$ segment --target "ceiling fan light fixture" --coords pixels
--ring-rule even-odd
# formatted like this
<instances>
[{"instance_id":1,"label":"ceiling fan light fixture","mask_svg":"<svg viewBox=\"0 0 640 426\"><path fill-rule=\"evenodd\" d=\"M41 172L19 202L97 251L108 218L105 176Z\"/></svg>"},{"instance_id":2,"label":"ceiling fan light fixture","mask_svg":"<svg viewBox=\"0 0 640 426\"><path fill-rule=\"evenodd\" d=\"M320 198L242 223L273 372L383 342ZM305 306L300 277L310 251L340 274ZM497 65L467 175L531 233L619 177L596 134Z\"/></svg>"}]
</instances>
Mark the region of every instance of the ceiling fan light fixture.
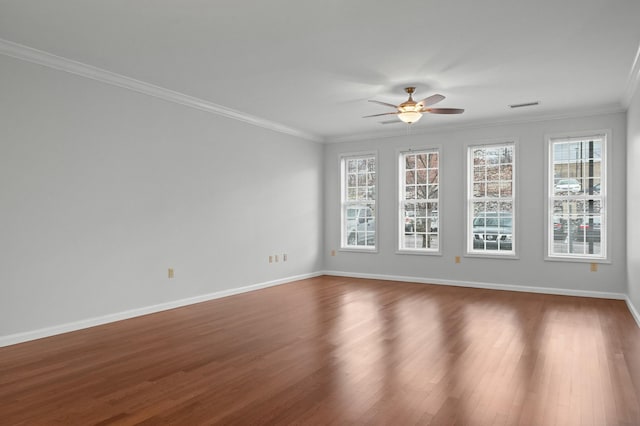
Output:
<instances>
[{"instance_id":1,"label":"ceiling fan light fixture","mask_svg":"<svg viewBox=\"0 0 640 426\"><path fill-rule=\"evenodd\" d=\"M405 111L401 112L397 115L400 120L408 124L414 123L418 121L422 116L423 115L419 112L415 111L408 110L410 111Z\"/></svg>"},{"instance_id":2,"label":"ceiling fan light fixture","mask_svg":"<svg viewBox=\"0 0 640 426\"><path fill-rule=\"evenodd\" d=\"M406 87L405 92L409 95L408 100L396 106L390 103L373 100L368 101L373 102L389 107L395 108L396 112L389 112L364 116L363 118L376 117L391 115L396 115L403 123L411 124L419 121L424 113L441 114L461 114L465 110L456 108L427 108L445 99L444 95L436 94L432 95L417 102L413 100L412 96L415 91L415 87ZM387 122L382 124L389 124Z\"/></svg>"}]
</instances>

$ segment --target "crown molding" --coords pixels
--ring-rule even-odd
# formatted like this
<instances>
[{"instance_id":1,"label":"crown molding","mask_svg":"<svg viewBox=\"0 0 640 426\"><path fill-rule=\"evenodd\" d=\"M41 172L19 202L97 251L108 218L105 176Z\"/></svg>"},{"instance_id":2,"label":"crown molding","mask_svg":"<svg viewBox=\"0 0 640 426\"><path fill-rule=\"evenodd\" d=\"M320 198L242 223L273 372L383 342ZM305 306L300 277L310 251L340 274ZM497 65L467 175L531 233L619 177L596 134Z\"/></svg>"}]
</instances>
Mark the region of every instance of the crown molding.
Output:
<instances>
[{"instance_id":1,"label":"crown molding","mask_svg":"<svg viewBox=\"0 0 640 426\"><path fill-rule=\"evenodd\" d=\"M255 126L317 142L325 141L321 136L293 128L201 99L125 76L106 70L26 46L6 40L0 38L0 54L73 74L133 91L174 103L247 123Z\"/></svg>"},{"instance_id":2,"label":"crown molding","mask_svg":"<svg viewBox=\"0 0 640 426\"><path fill-rule=\"evenodd\" d=\"M627 109L630 105L633 97L638 87L640 79L640 44L635 56L628 78L626 90L623 101L623 104Z\"/></svg>"},{"instance_id":3,"label":"crown molding","mask_svg":"<svg viewBox=\"0 0 640 426\"><path fill-rule=\"evenodd\" d=\"M610 105L592 109L575 111L568 113L558 113L491 121L477 121L452 125L438 125L430 127L416 127L408 135L405 130L401 131L387 132L364 133L335 137L329 137L324 140L328 143L335 143L352 142L365 140L404 137L409 136L440 133L457 130L470 130L517 124L585 117L618 113L625 112L627 108L617 105Z\"/></svg>"}]
</instances>

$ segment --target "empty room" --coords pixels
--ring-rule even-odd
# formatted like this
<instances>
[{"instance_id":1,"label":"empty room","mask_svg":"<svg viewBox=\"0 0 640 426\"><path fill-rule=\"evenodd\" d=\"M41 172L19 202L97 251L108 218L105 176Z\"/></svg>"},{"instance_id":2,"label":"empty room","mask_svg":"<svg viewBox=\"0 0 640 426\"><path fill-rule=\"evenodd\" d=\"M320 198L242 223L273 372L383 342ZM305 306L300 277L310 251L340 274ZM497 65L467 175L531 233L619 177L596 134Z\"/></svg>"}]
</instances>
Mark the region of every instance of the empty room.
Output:
<instances>
[{"instance_id":1,"label":"empty room","mask_svg":"<svg viewBox=\"0 0 640 426\"><path fill-rule=\"evenodd\" d=\"M243 1L1 0L0 11L0 425L162 425L256 424L497 425L640 425L640 221L640 3L636 0L505 1Z\"/></svg>"}]
</instances>

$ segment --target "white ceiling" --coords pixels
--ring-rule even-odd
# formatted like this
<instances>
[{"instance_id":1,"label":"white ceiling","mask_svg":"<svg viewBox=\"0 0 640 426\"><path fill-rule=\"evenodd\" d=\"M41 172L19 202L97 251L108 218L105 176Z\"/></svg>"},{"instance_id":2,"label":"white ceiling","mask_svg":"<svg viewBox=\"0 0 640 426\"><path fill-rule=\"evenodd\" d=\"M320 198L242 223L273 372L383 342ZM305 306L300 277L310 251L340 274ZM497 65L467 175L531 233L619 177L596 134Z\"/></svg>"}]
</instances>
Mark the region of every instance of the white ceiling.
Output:
<instances>
[{"instance_id":1,"label":"white ceiling","mask_svg":"<svg viewBox=\"0 0 640 426\"><path fill-rule=\"evenodd\" d=\"M0 38L176 91L331 140L379 132L407 132L403 125L379 125L380 119L360 117L390 111L366 100L375 99L396 104L407 99L401 88L417 84L417 99L439 92L448 98L436 106L466 108L464 115L443 116L429 115L413 126L425 130L431 127L465 125L593 110L622 109L640 40L640 0L496 0L476 1L407 0L403 1L339 0L308 1L300 0L179 0L0 0ZM511 111L507 104L540 101L540 106Z\"/></svg>"}]
</instances>

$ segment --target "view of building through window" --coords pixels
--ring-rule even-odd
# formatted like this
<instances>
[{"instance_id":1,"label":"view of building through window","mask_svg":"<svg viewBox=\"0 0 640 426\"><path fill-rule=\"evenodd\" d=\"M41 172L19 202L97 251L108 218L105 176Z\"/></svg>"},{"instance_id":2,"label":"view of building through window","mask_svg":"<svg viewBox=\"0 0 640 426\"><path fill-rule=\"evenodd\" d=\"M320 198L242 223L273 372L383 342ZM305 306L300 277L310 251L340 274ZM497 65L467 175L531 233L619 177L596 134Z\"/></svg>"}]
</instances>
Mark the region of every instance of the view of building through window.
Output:
<instances>
[{"instance_id":1,"label":"view of building through window","mask_svg":"<svg viewBox=\"0 0 640 426\"><path fill-rule=\"evenodd\" d=\"M375 207L376 191L376 155L367 155L355 157L346 157L342 159L342 248L355 248L374 249L376 245L376 211Z\"/></svg>"},{"instance_id":2,"label":"view of building through window","mask_svg":"<svg viewBox=\"0 0 640 426\"><path fill-rule=\"evenodd\" d=\"M399 250L416 251L439 251L439 154L437 150L404 152L400 154L400 209L399 216L400 220L399 245Z\"/></svg>"},{"instance_id":3,"label":"view of building through window","mask_svg":"<svg viewBox=\"0 0 640 426\"><path fill-rule=\"evenodd\" d=\"M604 241L606 217L605 213L604 154L605 136L600 135L591 137L577 138L551 139L550 147L549 227L549 255L560 257L604 258L606 245Z\"/></svg>"},{"instance_id":4,"label":"view of building through window","mask_svg":"<svg viewBox=\"0 0 640 426\"><path fill-rule=\"evenodd\" d=\"M472 253L503 254L514 254L515 229L514 204L514 143L503 144L471 146L468 153L469 164L468 215L467 252Z\"/></svg>"}]
</instances>

